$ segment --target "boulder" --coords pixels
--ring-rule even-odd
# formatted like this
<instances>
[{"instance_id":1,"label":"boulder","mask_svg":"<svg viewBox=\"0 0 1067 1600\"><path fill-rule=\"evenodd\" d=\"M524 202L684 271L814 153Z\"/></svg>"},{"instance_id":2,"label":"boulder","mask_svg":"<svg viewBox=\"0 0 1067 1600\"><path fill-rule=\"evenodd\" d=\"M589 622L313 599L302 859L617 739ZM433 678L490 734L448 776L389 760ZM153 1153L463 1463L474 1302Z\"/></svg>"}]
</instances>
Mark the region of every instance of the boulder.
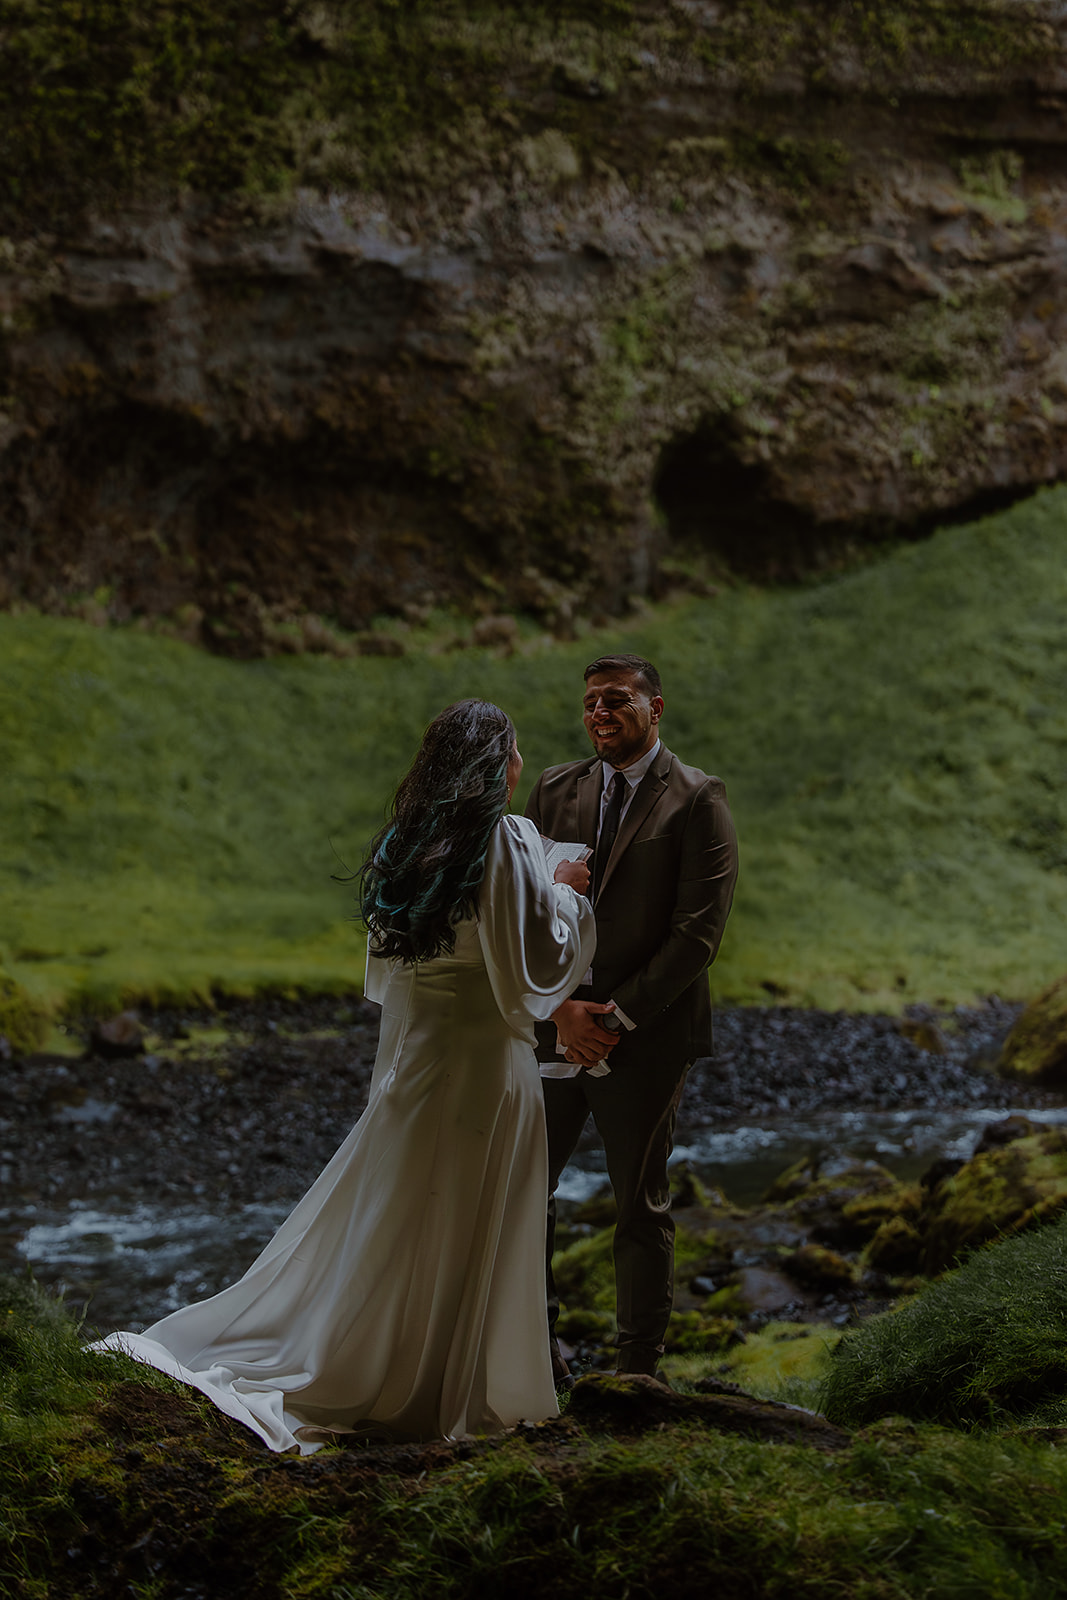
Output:
<instances>
[{"instance_id":1,"label":"boulder","mask_svg":"<svg viewBox=\"0 0 1067 1600\"><path fill-rule=\"evenodd\" d=\"M802 1246L782 1261L783 1268L794 1279L806 1287L832 1292L853 1289L857 1280L857 1271L854 1264L833 1250L810 1243Z\"/></svg>"},{"instance_id":2,"label":"boulder","mask_svg":"<svg viewBox=\"0 0 1067 1600\"><path fill-rule=\"evenodd\" d=\"M888 1274L912 1273L917 1270L923 1254L923 1240L913 1223L900 1214L885 1219L864 1250L863 1258L865 1265Z\"/></svg>"},{"instance_id":3,"label":"boulder","mask_svg":"<svg viewBox=\"0 0 1067 1600\"><path fill-rule=\"evenodd\" d=\"M897 1022L897 1031L918 1048L930 1053L942 1055L948 1052L945 1036L934 1019L907 1017Z\"/></svg>"},{"instance_id":4,"label":"boulder","mask_svg":"<svg viewBox=\"0 0 1067 1600\"><path fill-rule=\"evenodd\" d=\"M996 1069L1003 1075L1055 1087L1067 1085L1067 975L1044 991L1024 1009L1005 1041Z\"/></svg>"},{"instance_id":5,"label":"boulder","mask_svg":"<svg viewBox=\"0 0 1067 1600\"><path fill-rule=\"evenodd\" d=\"M1067 1129L1048 1126L1003 1145L981 1150L954 1175L946 1177L930 1192L919 1228L923 1241L921 1268L928 1273L938 1273L975 1247L1005 1233L1018 1231L1067 1211Z\"/></svg>"},{"instance_id":6,"label":"boulder","mask_svg":"<svg viewBox=\"0 0 1067 1600\"><path fill-rule=\"evenodd\" d=\"M133 1057L143 1053L145 1046L145 1031L135 1011L124 1011L109 1019L94 1025L91 1035L90 1044L92 1052L106 1059L119 1059Z\"/></svg>"},{"instance_id":7,"label":"boulder","mask_svg":"<svg viewBox=\"0 0 1067 1600\"><path fill-rule=\"evenodd\" d=\"M697 1310L677 1310L672 1313L665 1338L665 1350L671 1354L702 1354L722 1351L739 1342L742 1337L736 1321L731 1318L704 1314Z\"/></svg>"},{"instance_id":8,"label":"boulder","mask_svg":"<svg viewBox=\"0 0 1067 1600\"><path fill-rule=\"evenodd\" d=\"M862 1245L878 1227L884 1215L884 1209L872 1221L865 1212L875 1197L883 1197L883 1203L892 1206L890 1199L901 1187L889 1171L875 1161L813 1155L789 1168L769 1188L764 1198L766 1204L779 1206L798 1228L820 1243L836 1248L853 1248Z\"/></svg>"}]
</instances>

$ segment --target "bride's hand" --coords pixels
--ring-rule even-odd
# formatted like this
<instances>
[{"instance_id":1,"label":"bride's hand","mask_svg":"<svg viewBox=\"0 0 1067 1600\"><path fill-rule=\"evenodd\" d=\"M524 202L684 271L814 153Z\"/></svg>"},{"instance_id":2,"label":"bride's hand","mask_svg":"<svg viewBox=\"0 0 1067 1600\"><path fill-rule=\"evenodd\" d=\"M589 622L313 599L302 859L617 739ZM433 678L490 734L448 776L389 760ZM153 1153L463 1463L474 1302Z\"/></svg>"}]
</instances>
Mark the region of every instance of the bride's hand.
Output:
<instances>
[{"instance_id":1,"label":"bride's hand","mask_svg":"<svg viewBox=\"0 0 1067 1600\"><path fill-rule=\"evenodd\" d=\"M620 1041L620 1034L606 1031L597 1025L600 1017L615 1010L614 1002L601 1003L583 1000L565 1000L551 1016L557 1027L557 1048L566 1059L586 1065L591 1065L608 1056Z\"/></svg>"},{"instance_id":2,"label":"bride's hand","mask_svg":"<svg viewBox=\"0 0 1067 1600\"><path fill-rule=\"evenodd\" d=\"M586 894L589 886L590 874L586 861L561 862L555 869L554 882L567 884L582 895Z\"/></svg>"}]
</instances>

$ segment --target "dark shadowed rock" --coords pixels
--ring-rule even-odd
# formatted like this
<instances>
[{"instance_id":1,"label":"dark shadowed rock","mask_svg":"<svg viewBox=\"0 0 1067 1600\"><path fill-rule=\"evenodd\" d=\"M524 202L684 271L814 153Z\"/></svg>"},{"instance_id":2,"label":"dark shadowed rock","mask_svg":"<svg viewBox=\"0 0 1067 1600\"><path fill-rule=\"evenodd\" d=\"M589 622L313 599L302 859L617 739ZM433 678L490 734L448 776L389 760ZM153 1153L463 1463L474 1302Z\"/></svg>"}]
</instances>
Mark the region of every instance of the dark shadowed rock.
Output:
<instances>
[{"instance_id":1,"label":"dark shadowed rock","mask_svg":"<svg viewBox=\"0 0 1067 1600\"><path fill-rule=\"evenodd\" d=\"M145 1046L145 1030L137 1014L132 1011L125 1011L94 1026L90 1038L90 1048L96 1054L109 1060L133 1057L143 1053Z\"/></svg>"},{"instance_id":2,"label":"dark shadowed rock","mask_svg":"<svg viewBox=\"0 0 1067 1600\"><path fill-rule=\"evenodd\" d=\"M898 1023L899 1031L921 1049L939 1055L945 1054L947 1048L945 1038L936 1022L926 1019L904 1017Z\"/></svg>"},{"instance_id":3,"label":"dark shadowed rock","mask_svg":"<svg viewBox=\"0 0 1067 1600\"><path fill-rule=\"evenodd\" d=\"M1021 1114L1015 1113L986 1125L975 1148L974 1155L979 1155L987 1151L999 1149L1018 1140L1047 1132L1047 1125L1033 1120ZM948 1172L941 1176L951 1176Z\"/></svg>"}]
</instances>

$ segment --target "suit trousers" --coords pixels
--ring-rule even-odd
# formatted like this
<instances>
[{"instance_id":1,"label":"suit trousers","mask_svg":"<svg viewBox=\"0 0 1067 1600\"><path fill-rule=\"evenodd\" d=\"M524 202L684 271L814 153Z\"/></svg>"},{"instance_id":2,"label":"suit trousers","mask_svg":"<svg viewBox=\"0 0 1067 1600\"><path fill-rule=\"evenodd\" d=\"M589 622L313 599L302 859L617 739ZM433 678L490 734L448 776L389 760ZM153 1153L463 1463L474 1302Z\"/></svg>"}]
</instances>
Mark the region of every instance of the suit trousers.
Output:
<instances>
[{"instance_id":1,"label":"suit trousers","mask_svg":"<svg viewBox=\"0 0 1067 1600\"><path fill-rule=\"evenodd\" d=\"M590 1113L604 1143L607 1167L618 1210L613 1247L616 1287L618 1369L652 1373L662 1352L673 1300L675 1227L671 1217L667 1164L672 1148L676 1116L689 1062L638 1061L612 1068L608 1076L593 1078L584 1072L570 1079L543 1078L549 1151L548 1296L550 1329L554 1340L559 1301L550 1267L554 1248L556 1187Z\"/></svg>"}]
</instances>

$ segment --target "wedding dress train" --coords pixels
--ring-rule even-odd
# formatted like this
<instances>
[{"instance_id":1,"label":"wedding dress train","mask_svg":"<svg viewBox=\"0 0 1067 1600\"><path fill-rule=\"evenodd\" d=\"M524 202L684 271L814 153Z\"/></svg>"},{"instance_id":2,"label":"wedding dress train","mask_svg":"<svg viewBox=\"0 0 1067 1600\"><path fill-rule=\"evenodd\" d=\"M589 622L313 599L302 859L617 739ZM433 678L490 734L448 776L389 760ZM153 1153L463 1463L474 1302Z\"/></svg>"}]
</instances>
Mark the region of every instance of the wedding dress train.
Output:
<instances>
[{"instance_id":1,"label":"wedding dress train","mask_svg":"<svg viewBox=\"0 0 1067 1600\"><path fill-rule=\"evenodd\" d=\"M368 964L367 996L382 1003L380 1040L367 1109L332 1159L245 1275L218 1295L169 1315L141 1334L114 1333L93 1348L125 1352L204 1391L222 1410L254 1429L274 1451L298 1446L306 1455L332 1435L356 1430L398 1440L453 1438L556 1415L545 1311L544 1257L547 1150L532 1021L546 1018L583 977L596 941L589 902L549 878L539 833L528 820L505 814L491 838L477 919L459 925L454 954L413 966L372 957Z\"/></svg>"}]
</instances>

